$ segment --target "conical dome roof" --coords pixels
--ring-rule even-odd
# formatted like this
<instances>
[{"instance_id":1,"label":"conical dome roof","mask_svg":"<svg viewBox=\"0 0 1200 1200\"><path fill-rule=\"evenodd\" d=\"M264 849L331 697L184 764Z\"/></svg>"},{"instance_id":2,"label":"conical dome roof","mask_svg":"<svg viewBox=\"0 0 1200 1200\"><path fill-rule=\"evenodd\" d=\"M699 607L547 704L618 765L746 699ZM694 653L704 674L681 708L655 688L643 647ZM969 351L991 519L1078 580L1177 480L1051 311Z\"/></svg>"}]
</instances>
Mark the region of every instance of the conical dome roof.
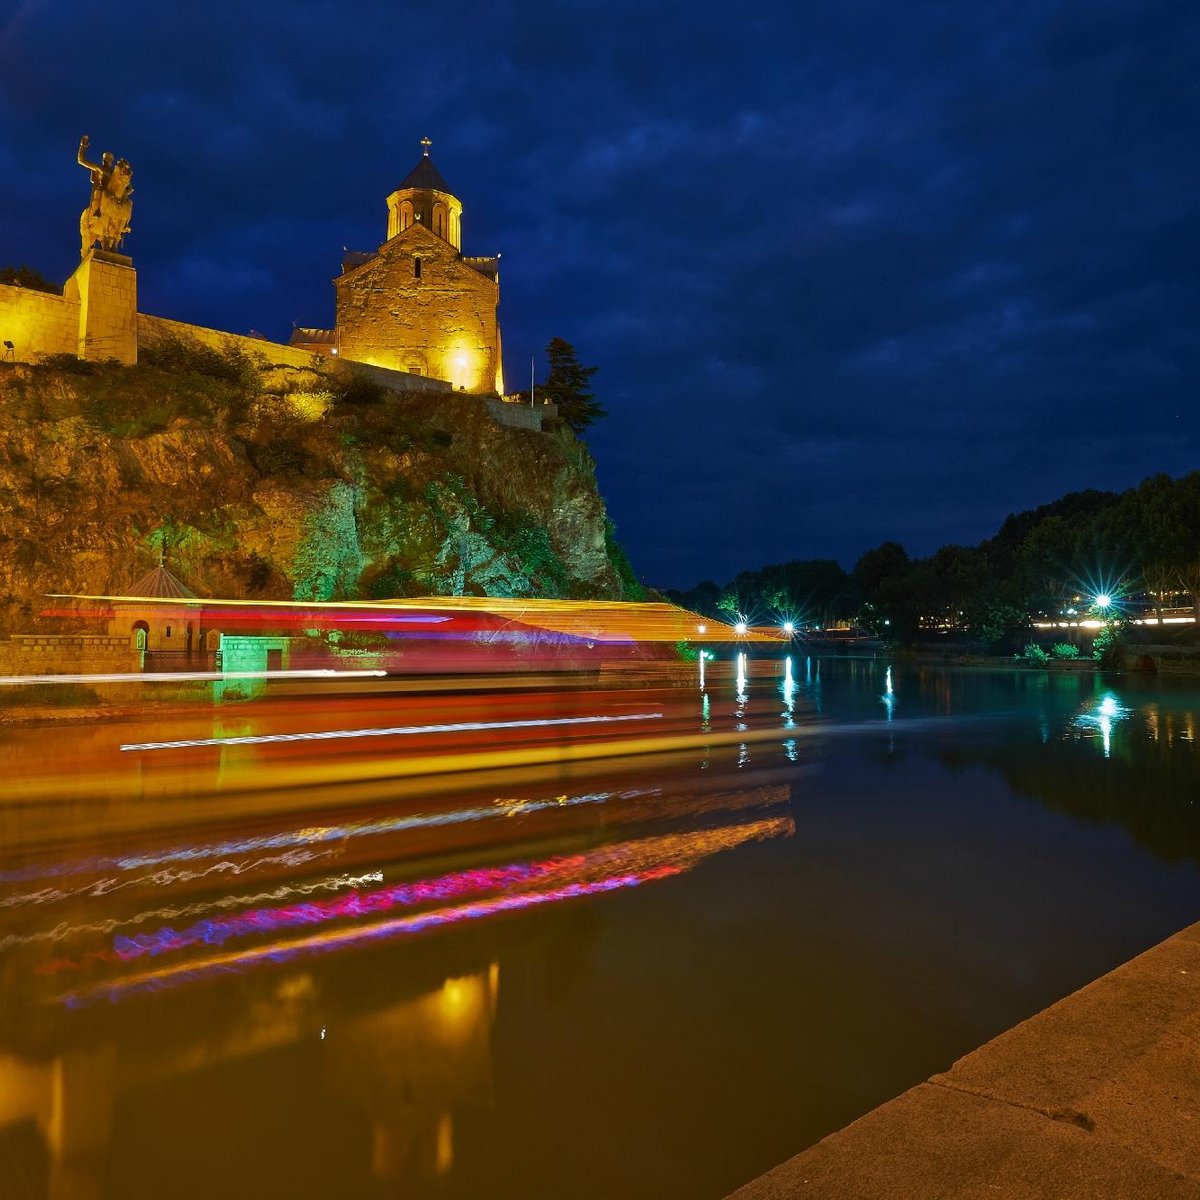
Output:
<instances>
[{"instance_id":1,"label":"conical dome roof","mask_svg":"<svg viewBox=\"0 0 1200 1200\"><path fill-rule=\"evenodd\" d=\"M410 188L435 190L453 195L452 191L435 166L426 152L408 175L398 186L397 191Z\"/></svg>"},{"instance_id":2,"label":"conical dome roof","mask_svg":"<svg viewBox=\"0 0 1200 1200\"><path fill-rule=\"evenodd\" d=\"M184 599L197 599L197 595L161 564L149 573L125 589L124 595L131 597L142 597Z\"/></svg>"}]
</instances>

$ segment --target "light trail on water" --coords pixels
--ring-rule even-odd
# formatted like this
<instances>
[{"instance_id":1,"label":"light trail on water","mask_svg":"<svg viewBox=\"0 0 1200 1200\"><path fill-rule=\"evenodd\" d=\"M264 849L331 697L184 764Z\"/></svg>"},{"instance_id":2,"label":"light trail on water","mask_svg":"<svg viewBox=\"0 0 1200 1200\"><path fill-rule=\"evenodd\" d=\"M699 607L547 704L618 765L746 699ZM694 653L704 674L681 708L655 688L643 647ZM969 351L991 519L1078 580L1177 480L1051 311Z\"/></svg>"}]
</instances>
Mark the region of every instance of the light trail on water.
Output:
<instances>
[{"instance_id":1,"label":"light trail on water","mask_svg":"<svg viewBox=\"0 0 1200 1200\"><path fill-rule=\"evenodd\" d=\"M324 826L309 826L273 834L265 834L191 846L177 846L150 853L100 857L71 863L50 864L0 871L0 883L27 882L34 879L67 877L89 871L110 870L128 871L171 863L195 861L220 856L304 847L349 839L531 814L605 802L611 799L635 799L659 794L659 787L647 787L557 796L545 799L495 800L488 805L384 818L367 819ZM0 899L0 905L28 902L27 895ZM156 883L156 876L146 876L144 880ZM262 862L284 861L267 859Z\"/></svg>"},{"instance_id":2,"label":"light trail on water","mask_svg":"<svg viewBox=\"0 0 1200 1200\"><path fill-rule=\"evenodd\" d=\"M171 741L121 744L120 751L144 751L232 746L400 736L413 736L465 732L488 732L507 729L574 726L662 719L663 712L560 718L531 719L489 722L465 722L420 726L374 727L279 734L245 735Z\"/></svg>"},{"instance_id":3,"label":"light trail on water","mask_svg":"<svg viewBox=\"0 0 1200 1200\"><path fill-rule=\"evenodd\" d=\"M313 669L213 672L147 672L0 676L0 686L18 686L30 684L156 682L215 682L231 680L290 679L328 679L379 678L388 675L385 670L342 670L321 668Z\"/></svg>"}]
</instances>

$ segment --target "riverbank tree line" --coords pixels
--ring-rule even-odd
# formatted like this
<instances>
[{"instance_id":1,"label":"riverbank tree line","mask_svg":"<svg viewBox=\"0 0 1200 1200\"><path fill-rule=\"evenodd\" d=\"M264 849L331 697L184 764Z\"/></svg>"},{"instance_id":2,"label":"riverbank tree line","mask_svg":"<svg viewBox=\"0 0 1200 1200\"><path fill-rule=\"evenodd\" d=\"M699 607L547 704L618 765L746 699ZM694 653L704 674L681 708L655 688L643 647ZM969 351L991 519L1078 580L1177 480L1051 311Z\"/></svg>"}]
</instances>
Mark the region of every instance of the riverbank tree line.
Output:
<instances>
[{"instance_id":1,"label":"riverbank tree line","mask_svg":"<svg viewBox=\"0 0 1200 1200\"><path fill-rule=\"evenodd\" d=\"M1080 615L1095 609L1098 596L1110 597L1109 616L1159 615L1170 607L1188 606L1200 623L1200 471L1177 478L1159 474L1122 493L1089 490L1072 493L1044 506L1009 516L994 536L974 546L947 544L928 557L913 557L896 541L887 541L865 552L848 572L834 560L798 560L744 572L723 586L707 580L688 590L668 593L672 601L714 617L757 624L792 622L801 630L849 624L901 643L956 632L994 649L1015 639L1036 619Z\"/></svg>"}]
</instances>

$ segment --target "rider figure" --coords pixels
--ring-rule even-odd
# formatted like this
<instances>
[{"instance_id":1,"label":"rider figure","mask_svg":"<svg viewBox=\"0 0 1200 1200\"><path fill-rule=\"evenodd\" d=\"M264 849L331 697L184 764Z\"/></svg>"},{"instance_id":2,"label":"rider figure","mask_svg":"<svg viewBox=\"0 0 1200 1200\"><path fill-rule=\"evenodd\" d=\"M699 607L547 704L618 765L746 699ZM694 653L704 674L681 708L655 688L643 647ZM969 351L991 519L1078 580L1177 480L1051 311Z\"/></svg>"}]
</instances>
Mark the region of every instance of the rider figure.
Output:
<instances>
[{"instance_id":1,"label":"rider figure","mask_svg":"<svg viewBox=\"0 0 1200 1200\"><path fill-rule=\"evenodd\" d=\"M77 157L77 162L90 171L92 190L91 209L94 216L100 217L103 198L108 189L114 167L114 155L110 152L104 152L100 164L91 163L84 157L90 141L88 135L84 135L81 139Z\"/></svg>"}]
</instances>

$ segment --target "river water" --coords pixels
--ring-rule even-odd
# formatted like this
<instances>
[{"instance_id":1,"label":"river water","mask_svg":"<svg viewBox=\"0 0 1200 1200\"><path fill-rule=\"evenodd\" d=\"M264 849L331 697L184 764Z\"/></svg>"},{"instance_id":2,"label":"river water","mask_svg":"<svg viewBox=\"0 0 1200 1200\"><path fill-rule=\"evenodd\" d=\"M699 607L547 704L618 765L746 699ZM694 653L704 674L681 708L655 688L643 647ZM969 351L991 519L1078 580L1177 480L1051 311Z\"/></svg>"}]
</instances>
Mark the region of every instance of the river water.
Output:
<instances>
[{"instance_id":1,"label":"river water","mask_svg":"<svg viewBox=\"0 0 1200 1200\"><path fill-rule=\"evenodd\" d=\"M802 656L756 667L743 689L721 669L663 702L696 731L746 732L706 750L540 774L476 775L434 792L356 794L326 811L255 810L186 828L87 835L98 814L77 795L61 808L64 836L15 848L31 810L9 808L0 874L0 1196L27 1197L719 1197L1200 916L1200 767L1195 738L1200 691L1196 683L1030 671L953 670ZM6 733L0 763L65 753L69 732ZM104 817L120 815L122 799L103 798Z\"/></svg>"}]
</instances>

